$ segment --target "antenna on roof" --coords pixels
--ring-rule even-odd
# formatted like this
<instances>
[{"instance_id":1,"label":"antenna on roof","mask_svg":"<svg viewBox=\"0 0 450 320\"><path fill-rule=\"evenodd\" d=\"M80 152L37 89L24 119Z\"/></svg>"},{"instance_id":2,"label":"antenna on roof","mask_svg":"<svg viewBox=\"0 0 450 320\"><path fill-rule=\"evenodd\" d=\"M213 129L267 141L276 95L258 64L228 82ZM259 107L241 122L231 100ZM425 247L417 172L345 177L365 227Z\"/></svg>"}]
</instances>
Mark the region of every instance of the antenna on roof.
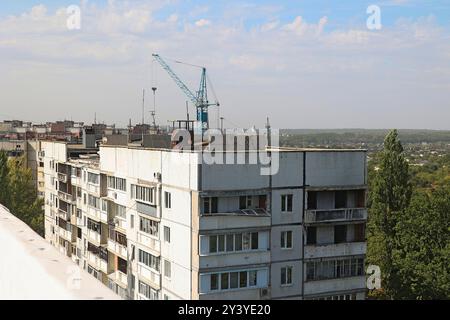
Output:
<instances>
[{"instance_id":1,"label":"antenna on roof","mask_svg":"<svg viewBox=\"0 0 450 320\"><path fill-rule=\"evenodd\" d=\"M145 105L145 89L143 89L142 107L142 125L144 125L145 121L144 111Z\"/></svg>"}]
</instances>

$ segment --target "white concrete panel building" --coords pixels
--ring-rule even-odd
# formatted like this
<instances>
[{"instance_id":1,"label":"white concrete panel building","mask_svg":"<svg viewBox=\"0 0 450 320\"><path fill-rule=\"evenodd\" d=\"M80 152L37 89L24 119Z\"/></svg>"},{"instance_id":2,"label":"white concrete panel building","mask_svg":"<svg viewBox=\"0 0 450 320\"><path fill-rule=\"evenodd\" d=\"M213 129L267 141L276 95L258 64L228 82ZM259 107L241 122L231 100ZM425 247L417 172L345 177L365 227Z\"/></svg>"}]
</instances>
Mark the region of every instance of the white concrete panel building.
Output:
<instances>
[{"instance_id":1,"label":"white concrete panel building","mask_svg":"<svg viewBox=\"0 0 450 320\"><path fill-rule=\"evenodd\" d=\"M200 153L126 146L101 146L98 154L83 155L81 150L74 152L74 147L64 143L41 142L44 156L45 190L46 238L91 274L124 298L137 299L365 299L364 257L366 252L365 225L367 217L365 198L367 179L366 170L366 152L361 150L280 149L272 151L279 156L279 171L273 175L260 175L261 164L204 164Z\"/></svg>"}]
</instances>

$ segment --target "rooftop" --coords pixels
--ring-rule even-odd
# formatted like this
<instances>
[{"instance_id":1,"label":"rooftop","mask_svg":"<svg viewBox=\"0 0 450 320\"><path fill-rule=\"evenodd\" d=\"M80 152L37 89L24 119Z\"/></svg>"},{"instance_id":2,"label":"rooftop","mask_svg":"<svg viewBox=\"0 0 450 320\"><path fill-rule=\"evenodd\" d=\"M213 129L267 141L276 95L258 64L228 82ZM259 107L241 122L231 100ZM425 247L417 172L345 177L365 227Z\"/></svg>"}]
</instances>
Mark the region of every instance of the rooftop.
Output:
<instances>
[{"instance_id":1,"label":"rooftop","mask_svg":"<svg viewBox=\"0 0 450 320\"><path fill-rule=\"evenodd\" d=\"M71 259L60 252L13 215L4 207L0 205L0 248L2 255L0 262L0 300L102 300L120 300L120 297L74 263Z\"/></svg>"}]
</instances>

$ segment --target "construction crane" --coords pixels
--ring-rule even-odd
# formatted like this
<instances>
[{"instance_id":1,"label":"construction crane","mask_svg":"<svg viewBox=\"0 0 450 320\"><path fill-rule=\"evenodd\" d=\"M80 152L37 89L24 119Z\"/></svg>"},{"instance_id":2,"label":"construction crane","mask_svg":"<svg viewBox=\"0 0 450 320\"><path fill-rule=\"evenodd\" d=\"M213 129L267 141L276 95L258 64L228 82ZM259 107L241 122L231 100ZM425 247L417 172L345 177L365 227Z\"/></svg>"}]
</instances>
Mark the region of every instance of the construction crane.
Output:
<instances>
[{"instance_id":1,"label":"construction crane","mask_svg":"<svg viewBox=\"0 0 450 320\"><path fill-rule=\"evenodd\" d=\"M202 132L206 131L209 128L208 109L211 106L221 106L217 100L215 103L209 103L207 93L207 80L206 69L205 67L195 66L201 68L202 70L200 83L199 90L194 93L193 91L189 89L164 60L157 54L151 54L154 58L170 76L189 99L193 103L196 108L197 114L197 119L201 124ZM176 61L178 63L182 62Z\"/></svg>"}]
</instances>

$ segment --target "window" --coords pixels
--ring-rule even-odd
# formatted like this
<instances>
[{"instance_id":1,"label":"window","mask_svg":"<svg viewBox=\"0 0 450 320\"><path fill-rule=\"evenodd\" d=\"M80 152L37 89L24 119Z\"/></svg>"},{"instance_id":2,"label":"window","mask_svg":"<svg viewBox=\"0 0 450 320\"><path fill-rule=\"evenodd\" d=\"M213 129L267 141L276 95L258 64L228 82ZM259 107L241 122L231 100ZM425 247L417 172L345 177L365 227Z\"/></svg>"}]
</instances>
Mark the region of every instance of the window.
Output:
<instances>
[{"instance_id":1,"label":"window","mask_svg":"<svg viewBox=\"0 0 450 320\"><path fill-rule=\"evenodd\" d=\"M222 273L221 276L221 290L224 290L229 289L229 273Z\"/></svg>"},{"instance_id":2,"label":"window","mask_svg":"<svg viewBox=\"0 0 450 320\"><path fill-rule=\"evenodd\" d=\"M281 211L284 212L292 212L292 205L293 195L291 194L287 195L282 195L281 198Z\"/></svg>"},{"instance_id":3,"label":"window","mask_svg":"<svg viewBox=\"0 0 450 320\"><path fill-rule=\"evenodd\" d=\"M101 199L101 208L103 212L107 212L108 202L107 200Z\"/></svg>"},{"instance_id":4,"label":"window","mask_svg":"<svg viewBox=\"0 0 450 320\"><path fill-rule=\"evenodd\" d=\"M89 195L88 198L88 205L95 208L99 209L100 207L100 199L91 195Z\"/></svg>"},{"instance_id":5,"label":"window","mask_svg":"<svg viewBox=\"0 0 450 320\"><path fill-rule=\"evenodd\" d=\"M208 214L217 213L218 211L218 198L216 197L205 197L207 198L203 198L203 212L204 214Z\"/></svg>"},{"instance_id":6,"label":"window","mask_svg":"<svg viewBox=\"0 0 450 320\"><path fill-rule=\"evenodd\" d=\"M356 242L364 242L365 240L365 224L355 224L354 227L354 239L352 239Z\"/></svg>"},{"instance_id":7,"label":"window","mask_svg":"<svg viewBox=\"0 0 450 320\"><path fill-rule=\"evenodd\" d=\"M210 289L211 291L220 289L219 288L219 274L211 274L210 279Z\"/></svg>"},{"instance_id":8,"label":"window","mask_svg":"<svg viewBox=\"0 0 450 320\"><path fill-rule=\"evenodd\" d=\"M347 192L345 191L335 191L335 208L338 209L342 208L346 208L347 198Z\"/></svg>"},{"instance_id":9,"label":"window","mask_svg":"<svg viewBox=\"0 0 450 320\"><path fill-rule=\"evenodd\" d=\"M113 189L122 191L126 191L126 179L114 177L112 176L108 176L107 179L107 187Z\"/></svg>"},{"instance_id":10,"label":"window","mask_svg":"<svg viewBox=\"0 0 450 320\"><path fill-rule=\"evenodd\" d=\"M153 203L154 195L154 188L139 186L135 185L131 185L131 197L136 200L142 201L150 203Z\"/></svg>"},{"instance_id":11,"label":"window","mask_svg":"<svg viewBox=\"0 0 450 320\"><path fill-rule=\"evenodd\" d=\"M254 232L252 233L244 233L212 235L209 236L209 253L213 253L234 252L245 250L259 250L258 232Z\"/></svg>"},{"instance_id":12,"label":"window","mask_svg":"<svg viewBox=\"0 0 450 320\"><path fill-rule=\"evenodd\" d=\"M307 235L306 244L308 245L312 245L316 244L317 238L317 228L315 227L307 227Z\"/></svg>"},{"instance_id":13,"label":"window","mask_svg":"<svg viewBox=\"0 0 450 320\"><path fill-rule=\"evenodd\" d=\"M139 222L140 226L139 225L140 231L141 231L156 237L158 237L159 231L159 223L155 221L143 217L139 217L140 223Z\"/></svg>"},{"instance_id":14,"label":"window","mask_svg":"<svg viewBox=\"0 0 450 320\"><path fill-rule=\"evenodd\" d=\"M220 252L224 252L225 250L225 235L219 235L218 238L218 251Z\"/></svg>"},{"instance_id":15,"label":"window","mask_svg":"<svg viewBox=\"0 0 450 320\"><path fill-rule=\"evenodd\" d=\"M119 257L117 257L118 259L118 270L125 274L127 274L127 261Z\"/></svg>"},{"instance_id":16,"label":"window","mask_svg":"<svg viewBox=\"0 0 450 320\"><path fill-rule=\"evenodd\" d=\"M239 288L256 287L257 285L257 270L249 270L247 271L235 271L231 272L215 273L210 275L210 291L218 290L241 289Z\"/></svg>"},{"instance_id":17,"label":"window","mask_svg":"<svg viewBox=\"0 0 450 320\"><path fill-rule=\"evenodd\" d=\"M245 271L243 272L239 272L239 288L243 288L247 287L247 272Z\"/></svg>"},{"instance_id":18,"label":"window","mask_svg":"<svg viewBox=\"0 0 450 320\"><path fill-rule=\"evenodd\" d=\"M234 236L233 234L230 234L226 235L226 250L227 252L231 252L234 251Z\"/></svg>"},{"instance_id":19,"label":"window","mask_svg":"<svg viewBox=\"0 0 450 320\"><path fill-rule=\"evenodd\" d=\"M121 205L118 205L117 203L116 208L116 215L122 218L126 219L126 207Z\"/></svg>"},{"instance_id":20,"label":"window","mask_svg":"<svg viewBox=\"0 0 450 320\"><path fill-rule=\"evenodd\" d=\"M164 226L164 240L169 243L170 243L170 228L166 226Z\"/></svg>"},{"instance_id":21,"label":"window","mask_svg":"<svg viewBox=\"0 0 450 320\"><path fill-rule=\"evenodd\" d=\"M127 239L125 235L119 232L112 230L110 230L114 233L112 239L116 242L125 247L127 247Z\"/></svg>"},{"instance_id":22,"label":"window","mask_svg":"<svg viewBox=\"0 0 450 320\"><path fill-rule=\"evenodd\" d=\"M349 277L360 276L364 275L364 258L348 258L346 259L342 259L319 261L315 261L307 262L306 268L307 270L307 281L331 279Z\"/></svg>"},{"instance_id":23,"label":"window","mask_svg":"<svg viewBox=\"0 0 450 320\"><path fill-rule=\"evenodd\" d=\"M240 196L239 199L239 209L248 209L252 207L252 196Z\"/></svg>"},{"instance_id":24,"label":"window","mask_svg":"<svg viewBox=\"0 0 450 320\"><path fill-rule=\"evenodd\" d=\"M290 285L292 285L292 268L291 266L288 266L281 268L281 285L285 286Z\"/></svg>"},{"instance_id":25,"label":"window","mask_svg":"<svg viewBox=\"0 0 450 320\"><path fill-rule=\"evenodd\" d=\"M165 208L169 208L170 210L171 206L171 193L167 192L163 193L165 194Z\"/></svg>"},{"instance_id":26,"label":"window","mask_svg":"<svg viewBox=\"0 0 450 320\"><path fill-rule=\"evenodd\" d=\"M99 174L95 174L90 172L88 172L88 182L94 184L98 185L99 183Z\"/></svg>"},{"instance_id":27,"label":"window","mask_svg":"<svg viewBox=\"0 0 450 320\"><path fill-rule=\"evenodd\" d=\"M134 215L130 215L130 228L133 229L134 229Z\"/></svg>"},{"instance_id":28,"label":"window","mask_svg":"<svg viewBox=\"0 0 450 320\"><path fill-rule=\"evenodd\" d=\"M231 272L230 275L230 289L233 289L238 288L238 279L239 273L237 272Z\"/></svg>"},{"instance_id":29,"label":"window","mask_svg":"<svg viewBox=\"0 0 450 320\"><path fill-rule=\"evenodd\" d=\"M139 262L144 264L149 267L159 272L160 268L160 258L158 257L156 257L140 249L139 250Z\"/></svg>"},{"instance_id":30,"label":"window","mask_svg":"<svg viewBox=\"0 0 450 320\"><path fill-rule=\"evenodd\" d=\"M158 291L155 290L145 283L141 281L139 281L139 294L140 294L146 297L147 299L152 300L158 300Z\"/></svg>"},{"instance_id":31,"label":"window","mask_svg":"<svg viewBox=\"0 0 450 320\"><path fill-rule=\"evenodd\" d=\"M257 250L258 248L258 234L256 231L255 233L251 233L251 249L253 250Z\"/></svg>"},{"instance_id":32,"label":"window","mask_svg":"<svg viewBox=\"0 0 450 320\"><path fill-rule=\"evenodd\" d=\"M255 286L256 286L257 282L257 271L249 271L249 285L250 287Z\"/></svg>"},{"instance_id":33,"label":"window","mask_svg":"<svg viewBox=\"0 0 450 320\"><path fill-rule=\"evenodd\" d=\"M340 243L347 242L347 226L345 225L336 225L338 226L334 226L334 242L335 244Z\"/></svg>"},{"instance_id":34,"label":"window","mask_svg":"<svg viewBox=\"0 0 450 320\"><path fill-rule=\"evenodd\" d=\"M164 273L165 277L170 278L171 278L171 262L166 260L164 260Z\"/></svg>"},{"instance_id":35,"label":"window","mask_svg":"<svg viewBox=\"0 0 450 320\"><path fill-rule=\"evenodd\" d=\"M308 191L307 196L307 206L308 210L313 210L317 209L317 192L315 191Z\"/></svg>"},{"instance_id":36,"label":"window","mask_svg":"<svg viewBox=\"0 0 450 320\"><path fill-rule=\"evenodd\" d=\"M284 249L291 249L292 247L292 231L284 231L282 232L281 233L281 248Z\"/></svg>"},{"instance_id":37,"label":"window","mask_svg":"<svg viewBox=\"0 0 450 320\"><path fill-rule=\"evenodd\" d=\"M356 193L356 198L357 206L358 208L362 208L365 207L365 190L357 190Z\"/></svg>"},{"instance_id":38,"label":"window","mask_svg":"<svg viewBox=\"0 0 450 320\"><path fill-rule=\"evenodd\" d=\"M101 228L100 223L97 222L88 218L87 224L87 228L91 230L100 234L101 234Z\"/></svg>"},{"instance_id":39,"label":"window","mask_svg":"<svg viewBox=\"0 0 450 320\"><path fill-rule=\"evenodd\" d=\"M217 251L217 236L215 235L213 235L209 237L209 252L212 253L216 253Z\"/></svg>"}]
</instances>

